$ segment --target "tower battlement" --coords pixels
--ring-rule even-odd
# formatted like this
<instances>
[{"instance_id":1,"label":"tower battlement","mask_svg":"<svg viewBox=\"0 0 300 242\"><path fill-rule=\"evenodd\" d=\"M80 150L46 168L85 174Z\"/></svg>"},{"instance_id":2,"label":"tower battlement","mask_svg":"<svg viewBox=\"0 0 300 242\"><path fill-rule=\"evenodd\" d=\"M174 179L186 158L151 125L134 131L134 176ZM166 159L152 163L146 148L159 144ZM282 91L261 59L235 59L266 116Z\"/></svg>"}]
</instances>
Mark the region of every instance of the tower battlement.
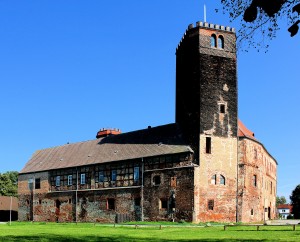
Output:
<instances>
[{"instance_id":1,"label":"tower battlement","mask_svg":"<svg viewBox=\"0 0 300 242\"><path fill-rule=\"evenodd\" d=\"M229 27L228 26L226 27L222 25L215 24L204 22L199 21L197 22L196 23L196 27L201 27L213 29L227 31L227 32L231 32L235 33L235 28ZM194 25L193 24L189 24L188 29L194 28Z\"/></svg>"},{"instance_id":2,"label":"tower battlement","mask_svg":"<svg viewBox=\"0 0 300 242\"><path fill-rule=\"evenodd\" d=\"M192 23L188 25L188 27L185 32L178 45L176 49L176 51L183 41L184 40L187 33L189 31L192 29L197 28L197 27L202 29L213 30L220 31L222 32L235 34L235 28L234 28L227 26L222 25L214 24L211 23L198 21L197 23L196 21L196 26Z\"/></svg>"}]
</instances>

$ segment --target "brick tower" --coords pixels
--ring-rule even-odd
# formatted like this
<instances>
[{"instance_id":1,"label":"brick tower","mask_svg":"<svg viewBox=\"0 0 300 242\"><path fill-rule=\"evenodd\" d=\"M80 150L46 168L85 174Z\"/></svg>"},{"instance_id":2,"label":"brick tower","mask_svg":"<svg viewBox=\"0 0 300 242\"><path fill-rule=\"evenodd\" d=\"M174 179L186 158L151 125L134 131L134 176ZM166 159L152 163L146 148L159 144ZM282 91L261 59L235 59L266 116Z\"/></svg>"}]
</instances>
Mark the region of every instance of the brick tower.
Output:
<instances>
[{"instance_id":1,"label":"brick tower","mask_svg":"<svg viewBox=\"0 0 300 242\"><path fill-rule=\"evenodd\" d=\"M195 171L194 221L236 221L237 163L237 83L235 33L232 28L212 24L197 22L196 27L189 25L176 51L176 121L180 126L186 139L194 150L194 161L198 166Z\"/></svg>"}]
</instances>

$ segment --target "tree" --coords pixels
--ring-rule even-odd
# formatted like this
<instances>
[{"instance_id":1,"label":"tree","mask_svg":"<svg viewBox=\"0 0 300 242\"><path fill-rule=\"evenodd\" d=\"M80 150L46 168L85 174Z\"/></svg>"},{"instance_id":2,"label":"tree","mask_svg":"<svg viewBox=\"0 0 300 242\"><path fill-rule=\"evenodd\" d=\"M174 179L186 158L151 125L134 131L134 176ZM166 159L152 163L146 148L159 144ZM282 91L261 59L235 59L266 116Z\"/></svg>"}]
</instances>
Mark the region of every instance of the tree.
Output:
<instances>
[{"instance_id":1,"label":"tree","mask_svg":"<svg viewBox=\"0 0 300 242\"><path fill-rule=\"evenodd\" d=\"M279 197L278 195L276 198L276 206L280 205L281 204L286 204L286 202L287 202L285 197L283 196Z\"/></svg>"},{"instance_id":2,"label":"tree","mask_svg":"<svg viewBox=\"0 0 300 242\"><path fill-rule=\"evenodd\" d=\"M291 203L293 207L292 212L294 214L294 218L296 219L300 219L300 183L293 191L291 196L290 197Z\"/></svg>"},{"instance_id":3,"label":"tree","mask_svg":"<svg viewBox=\"0 0 300 242\"><path fill-rule=\"evenodd\" d=\"M295 36L298 33L300 20L300 0L221 0L223 7L223 12L228 12L231 20L241 20L241 28L238 30L237 35L238 47L244 43L247 43L252 46L257 47L268 47L267 40L271 40L276 37L276 33L280 28L279 23L283 17L286 17L289 26L287 30L290 32L291 37Z\"/></svg>"},{"instance_id":4,"label":"tree","mask_svg":"<svg viewBox=\"0 0 300 242\"><path fill-rule=\"evenodd\" d=\"M18 177L18 172L16 171L8 171L8 172L1 174L0 172L0 195L5 196L17 196L17 191L18 187L17 183Z\"/></svg>"}]
</instances>

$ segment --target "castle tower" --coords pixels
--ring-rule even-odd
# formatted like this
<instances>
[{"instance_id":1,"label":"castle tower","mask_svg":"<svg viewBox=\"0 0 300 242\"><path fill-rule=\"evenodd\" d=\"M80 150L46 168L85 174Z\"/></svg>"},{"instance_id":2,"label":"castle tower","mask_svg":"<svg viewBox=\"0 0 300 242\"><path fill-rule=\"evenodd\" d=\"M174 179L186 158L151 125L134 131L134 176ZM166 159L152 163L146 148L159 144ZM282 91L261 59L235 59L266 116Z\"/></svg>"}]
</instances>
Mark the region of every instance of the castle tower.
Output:
<instances>
[{"instance_id":1,"label":"castle tower","mask_svg":"<svg viewBox=\"0 0 300 242\"><path fill-rule=\"evenodd\" d=\"M205 23L197 22L196 27L189 25L176 51L176 121L180 126L186 139L195 152L194 162L200 166L195 171L194 221L236 221L237 161L237 83L235 33L233 28Z\"/></svg>"}]
</instances>

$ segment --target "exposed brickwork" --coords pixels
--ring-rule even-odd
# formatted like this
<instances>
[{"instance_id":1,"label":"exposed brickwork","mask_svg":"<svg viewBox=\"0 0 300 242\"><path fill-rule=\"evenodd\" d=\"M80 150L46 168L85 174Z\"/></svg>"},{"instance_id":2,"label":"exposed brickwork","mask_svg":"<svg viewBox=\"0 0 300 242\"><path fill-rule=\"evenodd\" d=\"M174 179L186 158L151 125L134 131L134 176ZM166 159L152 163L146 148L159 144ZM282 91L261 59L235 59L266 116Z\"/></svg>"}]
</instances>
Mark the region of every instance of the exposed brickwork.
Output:
<instances>
[{"instance_id":1,"label":"exposed brickwork","mask_svg":"<svg viewBox=\"0 0 300 242\"><path fill-rule=\"evenodd\" d=\"M197 221L218 221L235 222L236 218L236 207L237 203L236 198L237 176L237 139L235 138L212 137L211 152L210 154L206 154L205 143L206 136L202 135L200 137L200 167L198 171L199 181L198 189L199 197L199 211L197 215ZM214 206L213 210L208 209L208 200L214 200ZM223 176L225 184L221 184L221 176Z\"/></svg>"},{"instance_id":2,"label":"exposed brickwork","mask_svg":"<svg viewBox=\"0 0 300 242\"><path fill-rule=\"evenodd\" d=\"M145 213L146 215L145 220L155 221L162 220L170 220L174 217L176 221L180 220L193 221L193 211L194 185L193 181L194 173L194 166L189 166L191 167L186 167L174 169L154 170L145 172L145 181L144 188L146 192L144 197ZM154 184L153 179L156 175L161 177L161 184L157 185ZM173 212L171 205L172 195L174 196L176 202L175 209ZM160 204L161 200L167 201L167 207L162 209ZM172 183L172 180L177 180Z\"/></svg>"},{"instance_id":3,"label":"exposed brickwork","mask_svg":"<svg viewBox=\"0 0 300 242\"><path fill-rule=\"evenodd\" d=\"M42 221L65 221L69 222L76 221L87 222L85 221L100 222L116 222L126 220L142 220L142 215L147 220L168 220L172 219L177 220L183 219L187 221L192 221L193 205L193 171L194 167L191 162L192 156L189 154L182 154L157 157L128 161L120 163L113 163L69 169L65 169L19 175L19 193L20 199L19 208L21 221L27 220ZM141 174L144 166L145 170L143 178L139 175L138 181L134 179L134 167L139 167L138 173ZM80 175L84 172L86 175L86 184L80 184ZM36 178L41 180L41 187L37 189L34 182ZM111 171L116 170L116 181L111 181ZM99 182L99 171L104 171L103 183ZM76 182L69 186L67 177L72 174L72 181ZM159 184L153 185L154 176L159 176ZM54 182L57 176L61 177L59 186ZM162 208L161 201L165 201L166 207ZM144 207L144 213L141 212L142 206ZM140 186L144 183L144 189ZM78 173L78 181L76 178Z\"/></svg>"},{"instance_id":4,"label":"exposed brickwork","mask_svg":"<svg viewBox=\"0 0 300 242\"><path fill-rule=\"evenodd\" d=\"M239 209L238 220L246 222L258 221L262 221L275 218L276 212L276 207L277 175L277 165L274 159L258 141L247 138L242 138L239 142L239 167L238 202Z\"/></svg>"}]
</instances>

